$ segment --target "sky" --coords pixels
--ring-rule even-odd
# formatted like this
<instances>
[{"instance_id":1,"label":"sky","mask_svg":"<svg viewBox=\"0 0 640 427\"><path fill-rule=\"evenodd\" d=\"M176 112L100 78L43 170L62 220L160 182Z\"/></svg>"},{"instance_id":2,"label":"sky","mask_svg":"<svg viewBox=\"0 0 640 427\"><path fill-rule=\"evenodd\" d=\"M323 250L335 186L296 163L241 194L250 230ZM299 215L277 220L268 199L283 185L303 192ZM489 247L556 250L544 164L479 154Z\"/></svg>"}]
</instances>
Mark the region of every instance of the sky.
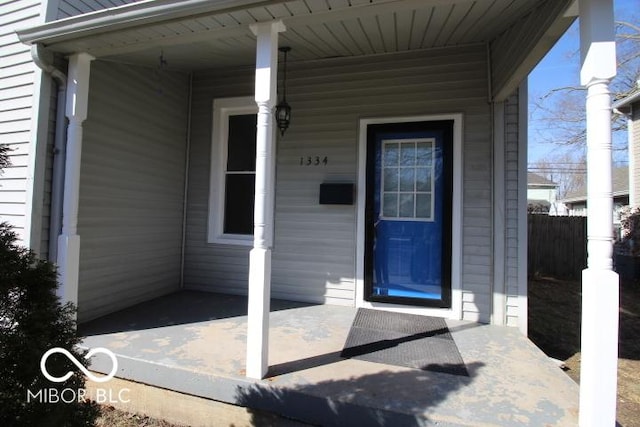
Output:
<instances>
[{"instance_id":1,"label":"sky","mask_svg":"<svg viewBox=\"0 0 640 427\"><path fill-rule=\"evenodd\" d=\"M568 149L564 145L544 142L550 138L546 129L547 125L540 121L541 111L536 106L536 101L555 88L570 86L579 86L580 57L579 52L579 32L577 20L529 75L529 164L544 159L551 159L562 154ZM632 15L637 19L640 14L640 0L614 0L614 11L616 20L629 20ZM614 160L619 163L624 163L627 157L617 152ZM626 131L618 135L613 138L626 138ZM574 155L579 153L573 150Z\"/></svg>"}]
</instances>

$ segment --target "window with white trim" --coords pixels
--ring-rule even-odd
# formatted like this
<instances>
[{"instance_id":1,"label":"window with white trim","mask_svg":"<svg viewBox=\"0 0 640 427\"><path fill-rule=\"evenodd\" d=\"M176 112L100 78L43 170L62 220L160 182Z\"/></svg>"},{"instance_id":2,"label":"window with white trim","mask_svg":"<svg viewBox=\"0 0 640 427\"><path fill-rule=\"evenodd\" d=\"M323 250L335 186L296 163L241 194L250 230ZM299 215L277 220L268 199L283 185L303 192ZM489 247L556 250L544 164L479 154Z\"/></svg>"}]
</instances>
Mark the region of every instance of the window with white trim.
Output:
<instances>
[{"instance_id":1,"label":"window with white trim","mask_svg":"<svg viewBox=\"0 0 640 427\"><path fill-rule=\"evenodd\" d=\"M250 245L253 239L256 143L256 131L257 107L252 97L224 98L214 100L213 113L213 120L209 215L208 242L213 243L238 244Z\"/></svg>"}]
</instances>

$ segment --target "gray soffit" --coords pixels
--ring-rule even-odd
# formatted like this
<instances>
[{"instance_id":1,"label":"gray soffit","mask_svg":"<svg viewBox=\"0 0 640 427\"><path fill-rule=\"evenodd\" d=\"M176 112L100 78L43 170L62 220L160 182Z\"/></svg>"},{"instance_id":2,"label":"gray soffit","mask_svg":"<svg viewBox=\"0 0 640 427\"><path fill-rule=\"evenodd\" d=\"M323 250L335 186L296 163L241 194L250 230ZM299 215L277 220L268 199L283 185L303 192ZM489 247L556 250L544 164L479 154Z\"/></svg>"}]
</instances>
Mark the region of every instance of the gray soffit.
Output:
<instances>
[{"instance_id":1,"label":"gray soffit","mask_svg":"<svg viewBox=\"0 0 640 427\"><path fill-rule=\"evenodd\" d=\"M48 23L17 32L23 42L43 44L51 50L66 54L83 51L100 58L143 65L157 66L161 51L171 68L196 69L253 65L255 58L255 37L248 26L260 22L282 20L287 29L280 37L279 44L292 46L291 61L300 61L339 57L368 55L483 43L491 41L520 19L545 2L538 0L504 0L482 1L460 0L309 0L275 1L224 0L220 1L188 0L156 0L139 2Z\"/></svg>"}]
</instances>

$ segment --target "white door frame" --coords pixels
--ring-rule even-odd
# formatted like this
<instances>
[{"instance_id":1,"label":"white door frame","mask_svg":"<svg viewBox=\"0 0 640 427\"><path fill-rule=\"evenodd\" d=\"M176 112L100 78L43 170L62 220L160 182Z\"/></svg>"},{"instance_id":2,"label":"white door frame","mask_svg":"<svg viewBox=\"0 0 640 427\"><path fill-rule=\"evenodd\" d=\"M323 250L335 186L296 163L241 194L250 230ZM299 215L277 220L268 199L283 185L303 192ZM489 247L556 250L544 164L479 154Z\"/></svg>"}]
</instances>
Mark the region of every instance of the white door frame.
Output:
<instances>
[{"instance_id":1,"label":"white door frame","mask_svg":"<svg viewBox=\"0 0 640 427\"><path fill-rule=\"evenodd\" d=\"M355 303L356 307L361 307L455 319L462 319L462 187L462 145L463 117L461 113L451 114L374 118L361 119L359 126L358 193L357 199L356 248L356 280ZM369 125L429 121L443 121L453 119L453 164L452 225L451 244L452 249L451 264L451 308L433 308L364 301L365 220L366 188L367 130Z\"/></svg>"}]
</instances>

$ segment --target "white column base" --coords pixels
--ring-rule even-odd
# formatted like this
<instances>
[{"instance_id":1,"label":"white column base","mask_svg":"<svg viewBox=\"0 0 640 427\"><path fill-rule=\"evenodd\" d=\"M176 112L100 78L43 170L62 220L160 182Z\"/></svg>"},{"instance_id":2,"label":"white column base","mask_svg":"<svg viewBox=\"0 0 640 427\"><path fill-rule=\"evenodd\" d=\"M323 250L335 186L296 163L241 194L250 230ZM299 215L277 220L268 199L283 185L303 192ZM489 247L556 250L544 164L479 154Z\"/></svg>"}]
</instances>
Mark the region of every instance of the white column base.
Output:
<instances>
[{"instance_id":1,"label":"white column base","mask_svg":"<svg viewBox=\"0 0 640 427\"><path fill-rule=\"evenodd\" d=\"M266 376L268 369L268 344L270 301L271 255L271 249L255 248L250 251L248 306L247 342L247 357L246 376L250 378L261 379Z\"/></svg>"},{"instance_id":2,"label":"white column base","mask_svg":"<svg viewBox=\"0 0 640 427\"><path fill-rule=\"evenodd\" d=\"M598 426L614 426L616 421L618 338L619 308L619 283L618 274L610 270L584 269L582 276L582 321L581 344L580 407L579 425L583 427Z\"/></svg>"},{"instance_id":3,"label":"white column base","mask_svg":"<svg viewBox=\"0 0 640 427\"><path fill-rule=\"evenodd\" d=\"M60 235L58 238L58 254L57 261L59 277L59 284L57 293L60 298L62 303L71 302L77 306L78 302L79 263L80 251L80 237L77 235L66 236L68 235Z\"/></svg>"}]
</instances>

